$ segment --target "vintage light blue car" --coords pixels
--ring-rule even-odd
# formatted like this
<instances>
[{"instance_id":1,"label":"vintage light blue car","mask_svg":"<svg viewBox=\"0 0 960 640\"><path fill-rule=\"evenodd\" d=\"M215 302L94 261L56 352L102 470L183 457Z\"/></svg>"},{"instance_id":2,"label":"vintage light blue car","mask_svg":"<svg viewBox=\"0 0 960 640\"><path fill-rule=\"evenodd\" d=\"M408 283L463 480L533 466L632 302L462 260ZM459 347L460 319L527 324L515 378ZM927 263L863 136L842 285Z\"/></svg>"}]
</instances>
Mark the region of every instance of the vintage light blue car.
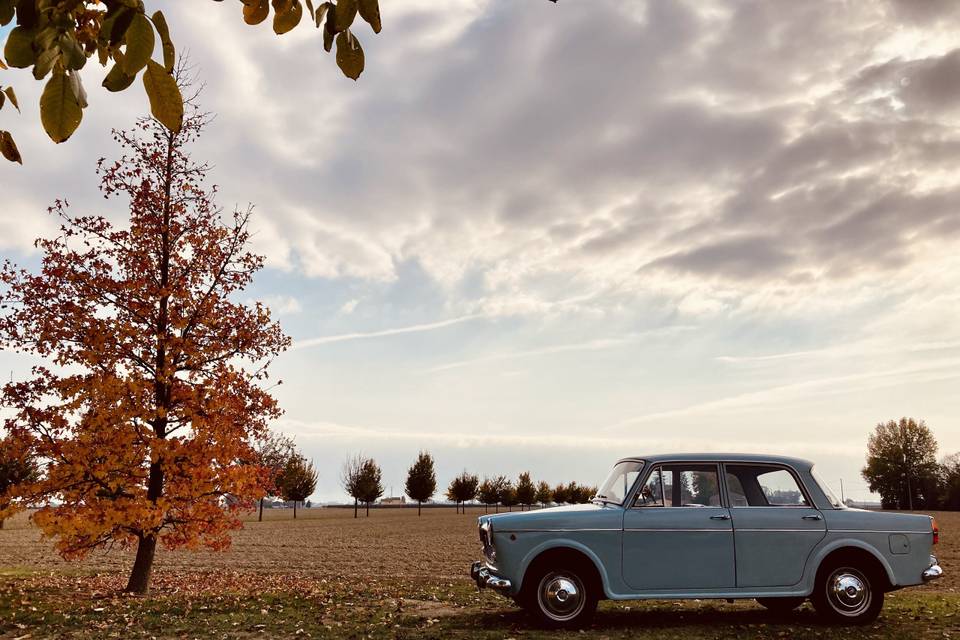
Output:
<instances>
[{"instance_id":1,"label":"vintage light blue car","mask_svg":"<svg viewBox=\"0 0 960 640\"><path fill-rule=\"evenodd\" d=\"M754 598L773 611L788 612L810 598L818 612L833 621L862 624L874 620L880 612L886 592L936 579L943 573L931 550L940 535L934 518L921 515L874 512L845 507L818 478L811 462L795 458L736 454L683 454L630 457L617 462L591 504L479 517L479 530L484 559L472 565L471 576L481 588L489 587L509 596L549 627L580 626L592 616L600 599Z\"/></svg>"}]
</instances>

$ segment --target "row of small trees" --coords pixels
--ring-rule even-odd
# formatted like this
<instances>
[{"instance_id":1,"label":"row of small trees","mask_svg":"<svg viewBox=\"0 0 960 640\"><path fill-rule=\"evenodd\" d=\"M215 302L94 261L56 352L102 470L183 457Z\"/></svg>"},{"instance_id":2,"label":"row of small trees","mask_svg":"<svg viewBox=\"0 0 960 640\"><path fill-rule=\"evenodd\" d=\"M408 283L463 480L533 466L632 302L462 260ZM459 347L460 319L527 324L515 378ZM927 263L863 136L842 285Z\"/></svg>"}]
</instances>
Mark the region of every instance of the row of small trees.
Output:
<instances>
[{"instance_id":1,"label":"row of small trees","mask_svg":"<svg viewBox=\"0 0 960 640\"><path fill-rule=\"evenodd\" d=\"M488 509L491 505L498 511L500 504L512 510L513 506L528 507L537 504L544 506L551 503L588 503L596 492L596 487L578 485L575 481L567 485L561 484L551 488L546 482L533 483L529 472L520 473L516 483L502 475L480 481L478 476L464 471L450 482L445 494L447 499L456 503L458 511L468 502L478 501ZM359 505L364 504L369 516L369 505L383 495L382 472L374 459L355 454L344 463L341 474L341 484L347 494L354 498L354 516L357 517ZM428 452L422 451L408 470L405 485L405 494L417 503L420 516L422 503L431 501L437 492L437 481L433 457Z\"/></svg>"},{"instance_id":2,"label":"row of small trees","mask_svg":"<svg viewBox=\"0 0 960 640\"><path fill-rule=\"evenodd\" d=\"M254 449L258 463L266 476L263 480L263 485L266 489L266 495L260 498L258 520L262 522L264 501L268 497L280 497L286 501L293 502L295 520L297 516L297 504L307 500L316 489L317 475L312 463L307 461L304 456L297 452L293 441L283 434L272 432L256 443Z\"/></svg>"},{"instance_id":3,"label":"row of small trees","mask_svg":"<svg viewBox=\"0 0 960 640\"><path fill-rule=\"evenodd\" d=\"M515 506L530 508L536 504L543 506L553 503L560 504L588 503L596 493L596 487L579 485L575 482L561 484L551 487L544 481L534 484L528 472L520 473L516 483L503 476L497 476L493 478L486 478L476 486L475 492L471 495L470 488L477 476L471 476L465 472L451 483L447 496L462 504L475 499L485 506L486 511L492 505L498 512L500 504L511 510ZM465 482L465 478L470 478L472 482Z\"/></svg>"}]
</instances>

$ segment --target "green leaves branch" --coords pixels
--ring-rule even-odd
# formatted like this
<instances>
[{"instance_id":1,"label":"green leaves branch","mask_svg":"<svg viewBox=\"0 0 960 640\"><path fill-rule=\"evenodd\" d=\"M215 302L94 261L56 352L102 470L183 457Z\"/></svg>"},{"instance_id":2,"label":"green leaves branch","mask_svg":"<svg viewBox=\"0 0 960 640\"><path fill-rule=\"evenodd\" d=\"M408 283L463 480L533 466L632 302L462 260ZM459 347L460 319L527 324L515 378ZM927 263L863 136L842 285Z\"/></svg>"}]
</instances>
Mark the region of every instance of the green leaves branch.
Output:
<instances>
[{"instance_id":1,"label":"green leaves branch","mask_svg":"<svg viewBox=\"0 0 960 640\"><path fill-rule=\"evenodd\" d=\"M0 71L12 68L31 69L36 80L47 79L40 101L41 122L48 136L56 143L67 141L79 126L88 100L79 73L89 59L95 55L102 66L112 65L102 84L110 92L126 91L140 74L153 116L172 132L179 132L183 121L183 98L173 76L177 53L166 21L160 10L149 16L143 0L0 0L0 27L15 22L16 26L8 35L0 62ZM323 29L323 47L328 53L336 42L336 63L346 76L356 80L363 71L364 57L360 43L350 29L358 14L378 34L381 28L378 0L342 0L324 2L315 8L311 0L241 0L243 20L254 26L268 19L273 11L273 31L279 35L286 34L302 23L305 9L311 24ZM9 131L0 130L0 153L9 161L22 163L22 158ZM12 88L0 86L0 110L8 103L20 110ZM152 60L158 39L161 45L162 63Z\"/></svg>"},{"instance_id":2,"label":"green leaves branch","mask_svg":"<svg viewBox=\"0 0 960 640\"><path fill-rule=\"evenodd\" d=\"M350 29L358 15L369 24L376 34L382 29L378 0L342 0L322 2L315 8L312 0L258 0L239 0L244 4L243 15L246 23L252 25L259 24L269 19L271 8L274 12L272 24L275 34L282 35L297 27L302 21L305 7L310 20L318 30L322 28L324 49L330 53L335 41L337 46L336 61L342 72L351 79L358 79L364 68L364 59L362 47Z\"/></svg>"}]
</instances>

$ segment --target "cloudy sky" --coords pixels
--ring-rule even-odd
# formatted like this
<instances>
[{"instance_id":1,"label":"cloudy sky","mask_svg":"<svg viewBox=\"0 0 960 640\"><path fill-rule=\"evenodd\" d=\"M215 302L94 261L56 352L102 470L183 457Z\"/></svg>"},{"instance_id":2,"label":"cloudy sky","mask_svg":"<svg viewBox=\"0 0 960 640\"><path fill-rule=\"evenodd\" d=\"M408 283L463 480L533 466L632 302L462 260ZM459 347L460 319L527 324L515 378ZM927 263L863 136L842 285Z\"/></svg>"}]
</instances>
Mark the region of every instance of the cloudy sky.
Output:
<instances>
[{"instance_id":1,"label":"cloudy sky","mask_svg":"<svg viewBox=\"0 0 960 640\"><path fill-rule=\"evenodd\" d=\"M436 454L441 485L461 469L514 476L523 469L549 481L599 482L616 457L650 452L724 450L784 453L813 458L838 491L841 477L847 497L869 497L859 474L868 433L877 422L906 415L922 418L935 430L943 454L960 450L960 208L960 6L951 0L747 1L605 1L381 0L384 32L356 29L366 51L366 71L358 83L344 78L322 49L320 33L305 25L282 38L242 23L237 3L160 1L180 49L188 48L207 85L204 106L219 115L194 153L213 164L223 206L256 204L255 246L268 260L249 296L269 302L296 345L275 363L285 415L276 427L291 434L321 470L317 499L340 499L337 474L346 455L361 451L381 461L388 490L400 493L405 470L421 447ZM54 228L44 209L58 193L81 211L123 216L119 203L98 198L95 160L116 155L108 128L131 123L149 107L141 90L113 96L98 86L104 72L92 63L83 72L91 103L78 134L58 149L44 137L38 123L39 86L25 73L3 75L20 93L23 115L0 114L19 142L26 166L1 165L0 252L21 263L36 264L31 239ZM0 353L0 367L24 375L28 360Z\"/></svg>"}]
</instances>

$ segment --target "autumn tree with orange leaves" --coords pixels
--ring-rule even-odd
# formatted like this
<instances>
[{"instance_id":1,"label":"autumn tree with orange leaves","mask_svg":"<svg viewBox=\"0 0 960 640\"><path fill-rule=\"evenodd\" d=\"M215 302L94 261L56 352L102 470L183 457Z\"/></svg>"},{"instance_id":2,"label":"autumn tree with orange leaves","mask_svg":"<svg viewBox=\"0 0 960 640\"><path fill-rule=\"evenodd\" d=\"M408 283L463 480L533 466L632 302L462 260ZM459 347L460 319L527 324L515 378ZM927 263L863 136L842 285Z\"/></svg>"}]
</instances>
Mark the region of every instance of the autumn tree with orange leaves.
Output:
<instances>
[{"instance_id":1,"label":"autumn tree with orange leaves","mask_svg":"<svg viewBox=\"0 0 960 640\"><path fill-rule=\"evenodd\" d=\"M98 164L103 196L128 200L129 220L121 226L101 216L73 216L60 200L49 210L62 221L59 237L37 240L43 264L36 274L6 262L0 271L0 347L42 357L47 364L33 368L29 379L4 385L2 396L9 438L31 456L45 462L43 477L20 487L21 498L44 505L32 517L65 558L81 558L94 549L137 545L127 591L146 593L157 546L222 549L229 545L231 531L241 526L238 515L264 493L264 471L256 462L254 443L267 435L267 423L281 413L269 391L267 365L290 343L264 306L235 301L263 264L263 258L248 251L250 208L226 214L214 203L217 188L205 186L207 167L192 160L187 150L209 119L189 103L182 130L174 134L153 119L142 119L132 131L114 133L124 155L118 162Z\"/></svg>"}]
</instances>

